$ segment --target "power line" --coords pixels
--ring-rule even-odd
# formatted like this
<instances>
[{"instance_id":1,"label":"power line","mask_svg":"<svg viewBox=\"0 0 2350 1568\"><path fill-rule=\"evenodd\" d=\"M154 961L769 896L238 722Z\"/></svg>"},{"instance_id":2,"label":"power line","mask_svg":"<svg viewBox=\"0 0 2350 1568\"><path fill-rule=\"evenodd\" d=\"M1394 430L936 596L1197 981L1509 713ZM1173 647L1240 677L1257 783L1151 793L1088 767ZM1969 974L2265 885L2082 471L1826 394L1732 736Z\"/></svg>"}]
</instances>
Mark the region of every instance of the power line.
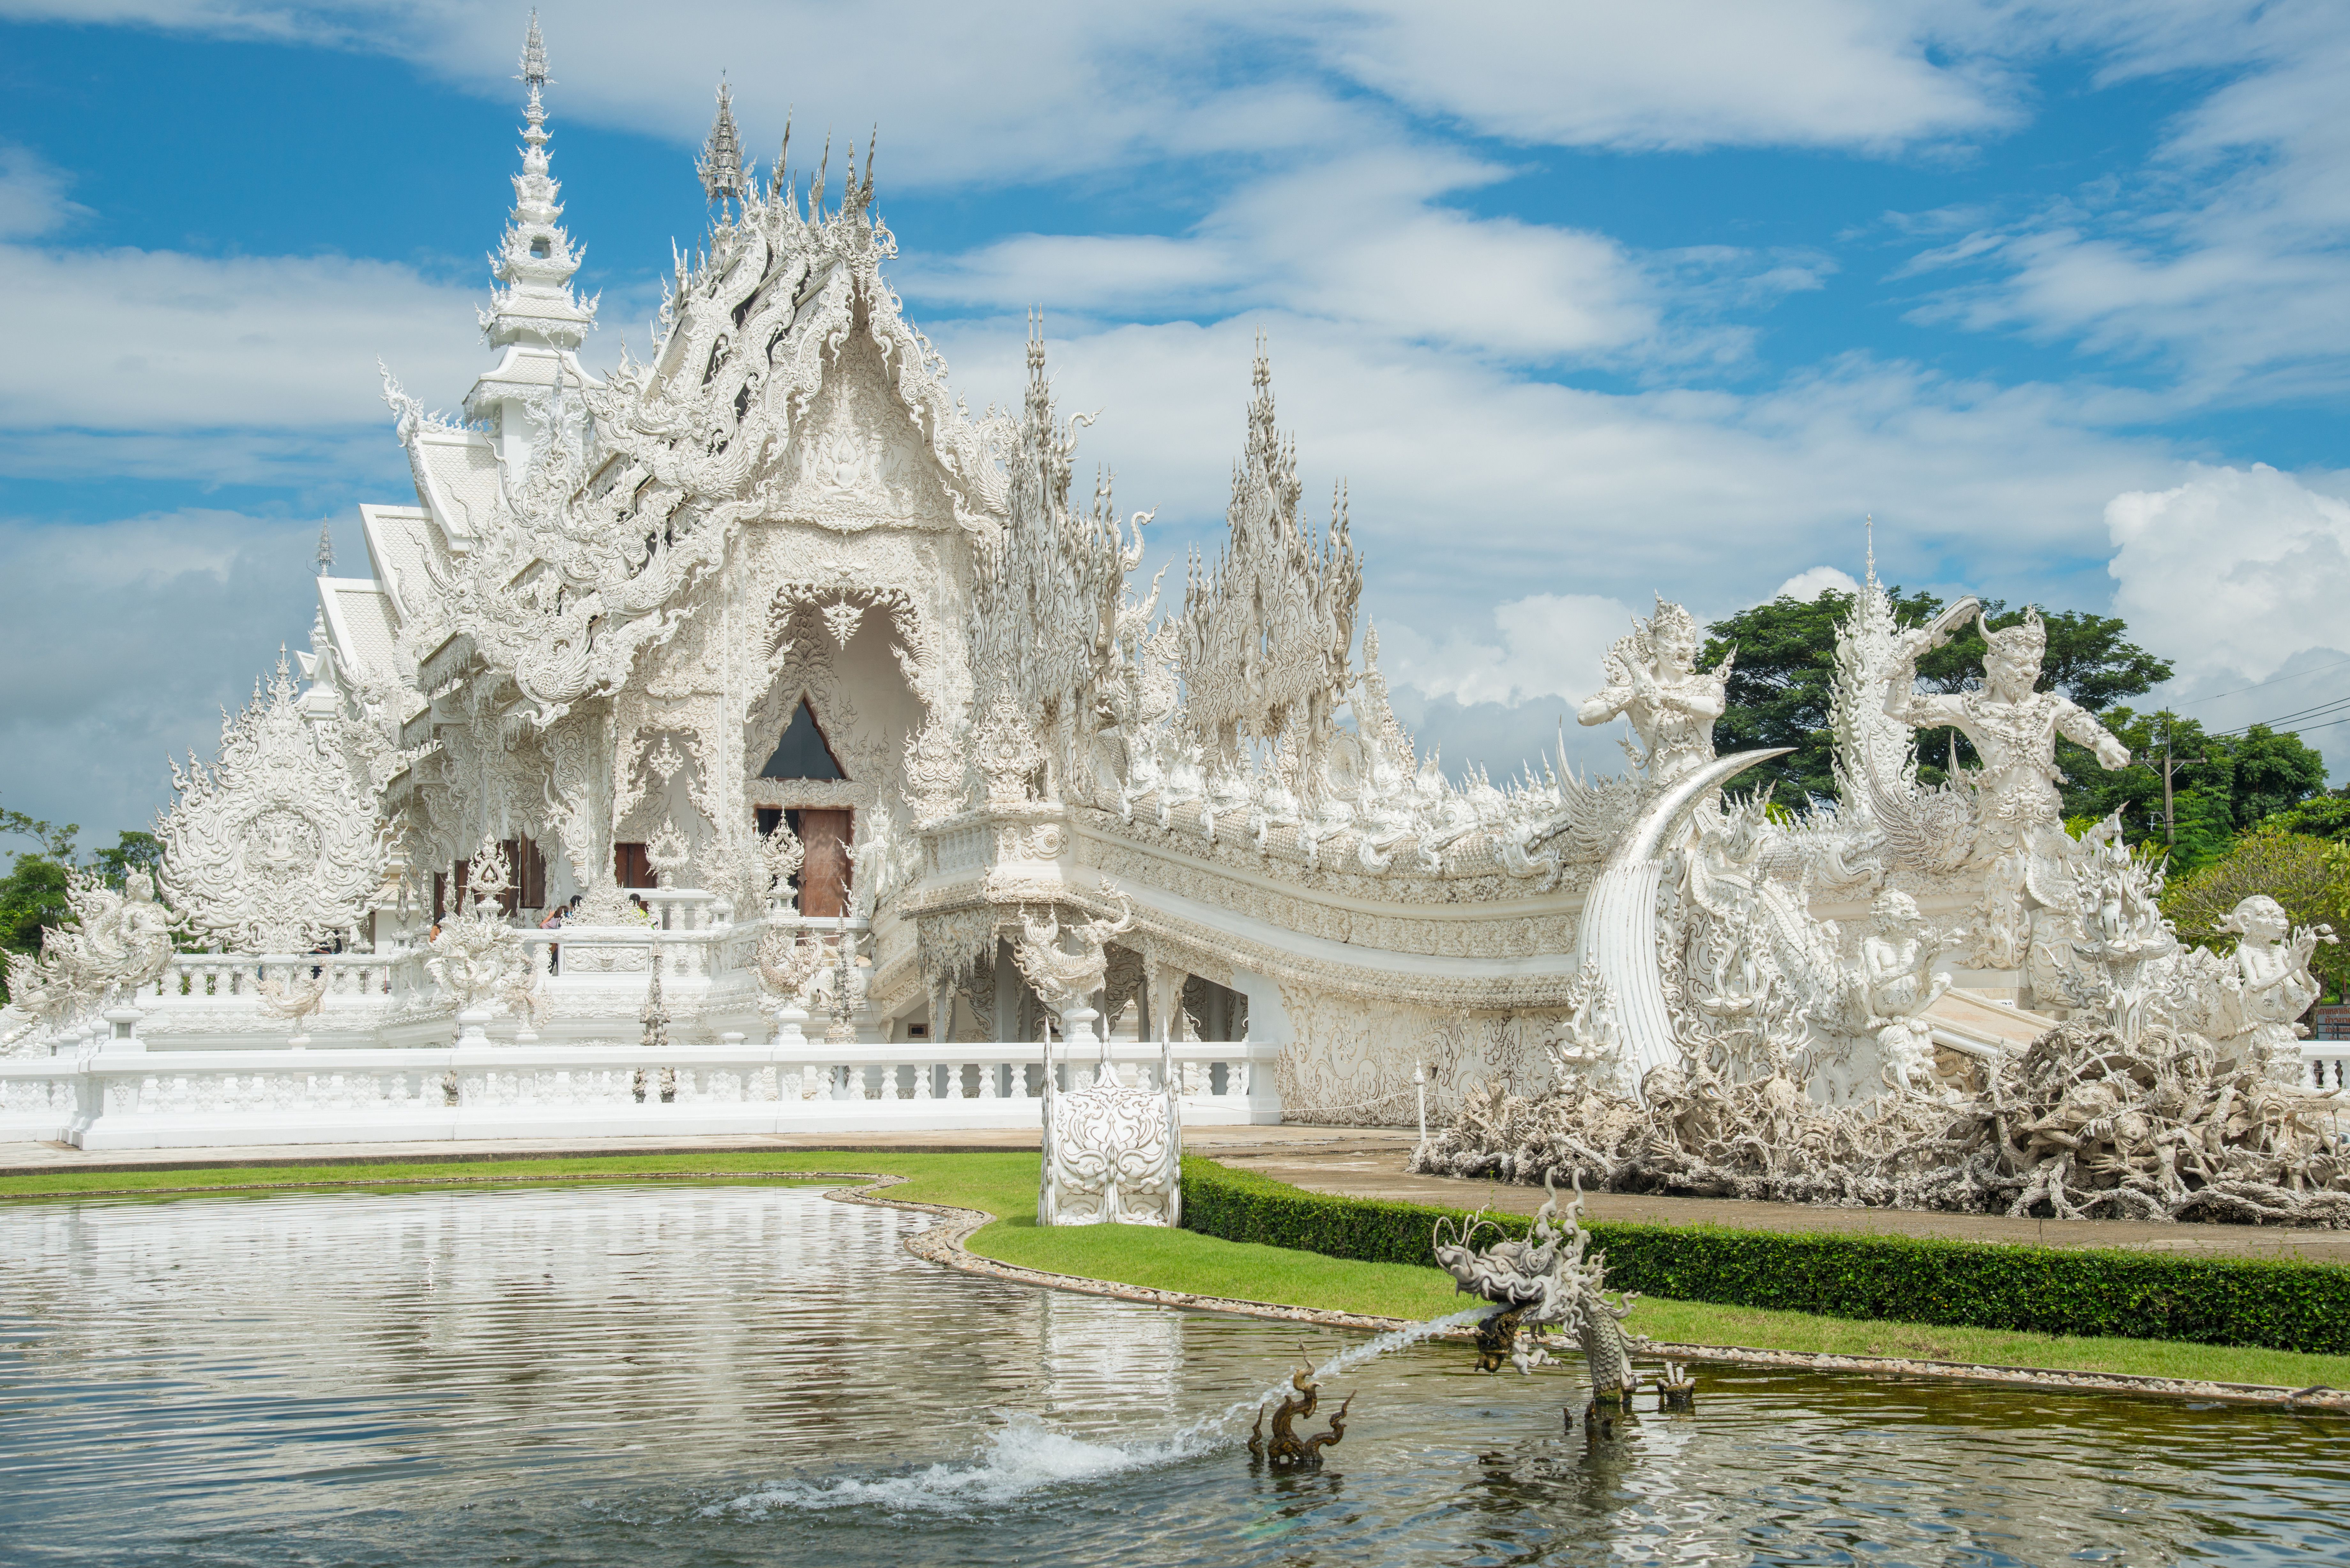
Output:
<instances>
[{"instance_id":1,"label":"power line","mask_svg":"<svg viewBox=\"0 0 2350 1568\"><path fill-rule=\"evenodd\" d=\"M2332 714L2350 706L2350 697L2334 700L2278 717L2253 722L2213 733L2223 736L2241 734L2255 727L2266 726L2274 727L2290 724L2301 728L2309 727L2303 722Z\"/></svg>"},{"instance_id":2,"label":"power line","mask_svg":"<svg viewBox=\"0 0 2350 1568\"><path fill-rule=\"evenodd\" d=\"M2302 670L2278 676L2254 685L2195 699L2184 703L2167 705L2175 708L2198 706L2227 697L2263 689L2268 686L2303 678L2307 676L2350 664L2350 659L2345 659Z\"/></svg>"}]
</instances>

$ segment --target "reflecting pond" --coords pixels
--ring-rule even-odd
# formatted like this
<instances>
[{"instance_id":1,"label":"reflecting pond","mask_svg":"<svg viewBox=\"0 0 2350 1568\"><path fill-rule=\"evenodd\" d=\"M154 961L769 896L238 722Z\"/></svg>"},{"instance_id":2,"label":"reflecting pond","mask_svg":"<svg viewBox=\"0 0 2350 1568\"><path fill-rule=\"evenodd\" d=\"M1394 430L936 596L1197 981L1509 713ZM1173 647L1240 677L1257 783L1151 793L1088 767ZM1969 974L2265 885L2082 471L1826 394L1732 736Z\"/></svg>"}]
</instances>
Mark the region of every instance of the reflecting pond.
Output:
<instances>
[{"instance_id":1,"label":"reflecting pond","mask_svg":"<svg viewBox=\"0 0 2350 1568\"><path fill-rule=\"evenodd\" d=\"M1361 1363L1326 1384L1326 1398L1357 1393L1347 1436L1318 1475L1253 1475L1230 1417L1295 1365L1295 1329L1032 1289L922 1265L898 1245L925 1217L829 1201L812 1189L655 1184L26 1203L0 1209L0 1561L272 1564L1232 1564L2350 1562L2350 1428L2331 1417L1979 1387L1702 1368L1695 1416L1640 1414L1611 1445L1560 1434L1561 1408L1582 1402L1572 1371L1478 1376L1463 1345L1423 1344ZM1317 1359L1355 1341L1314 1334Z\"/></svg>"}]
</instances>

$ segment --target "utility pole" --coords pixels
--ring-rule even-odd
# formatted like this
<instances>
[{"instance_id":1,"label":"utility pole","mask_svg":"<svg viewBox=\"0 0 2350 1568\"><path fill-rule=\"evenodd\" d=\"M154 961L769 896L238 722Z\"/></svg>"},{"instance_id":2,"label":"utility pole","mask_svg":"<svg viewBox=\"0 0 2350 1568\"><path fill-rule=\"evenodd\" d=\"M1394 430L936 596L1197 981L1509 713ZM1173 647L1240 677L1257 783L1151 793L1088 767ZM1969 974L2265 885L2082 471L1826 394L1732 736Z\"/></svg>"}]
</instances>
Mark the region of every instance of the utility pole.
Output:
<instances>
[{"instance_id":1,"label":"utility pole","mask_svg":"<svg viewBox=\"0 0 2350 1568\"><path fill-rule=\"evenodd\" d=\"M2174 852L2176 845L2173 775L2175 764L2172 743L2172 712L2166 709L2160 715L2163 725L2163 753L2160 767L2163 789L2163 811L2167 844ZM2184 759L2189 766L2205 759L2199 757Z\"/></svg>"}]
</instances>

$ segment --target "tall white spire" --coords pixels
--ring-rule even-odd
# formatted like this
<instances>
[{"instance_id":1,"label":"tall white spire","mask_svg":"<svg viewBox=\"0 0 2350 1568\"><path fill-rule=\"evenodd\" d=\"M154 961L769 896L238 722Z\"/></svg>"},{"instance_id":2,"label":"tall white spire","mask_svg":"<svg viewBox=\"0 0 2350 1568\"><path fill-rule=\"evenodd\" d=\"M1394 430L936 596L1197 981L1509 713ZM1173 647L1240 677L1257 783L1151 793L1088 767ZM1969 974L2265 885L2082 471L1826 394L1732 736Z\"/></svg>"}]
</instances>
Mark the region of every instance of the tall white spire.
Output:
<instances>
[{"instance_id":1,"label":"tall white spire","mask_svg":"<svg viewBox=\"0 0 2350 1568\"><path fill-rule=\"evenodd\" d=\"M494 347L518 344L568 350L577 348L592 327L596 302L579 303L569 285L580 264L557 220L560 216L559 184L551 175L541 91L550 79L536 11L532 12L518 76L527 88L522 172L513 178L516 202L499 249L492 254L493 271L503 288L494 291L491 308L480 314L482 328Z\"/></svg>"},{"instance_id":2,"label":"tall white spire","mask_svg":"<svg viewBox=\"0 0 2350 1568\"><path fill-rule=\"evenodd\" d=\"M738 130L731 109L731 88L723 78L717 88L717 109L703 152L696 166L708 199L713 202L742 198L748 184L748 172L743 161Z\"/></svg>"}]
</instances>

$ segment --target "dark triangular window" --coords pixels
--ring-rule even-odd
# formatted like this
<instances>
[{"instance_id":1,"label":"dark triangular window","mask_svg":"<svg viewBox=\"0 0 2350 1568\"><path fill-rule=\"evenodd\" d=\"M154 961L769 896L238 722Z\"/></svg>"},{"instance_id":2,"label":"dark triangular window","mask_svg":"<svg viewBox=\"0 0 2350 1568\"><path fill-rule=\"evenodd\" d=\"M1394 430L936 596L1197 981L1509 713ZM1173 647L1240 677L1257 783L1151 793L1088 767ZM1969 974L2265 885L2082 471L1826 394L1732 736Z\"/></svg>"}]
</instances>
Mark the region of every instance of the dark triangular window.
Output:
<instances>
[{"instance_id":1,"label":"dark triangular window","mask_svg":"<svg viewBox=\"0 0 2350 1568\"><path fill-rule=\"evenodd\" d=\"M805 697L759 776L771 779L837 781L846 777L816 721Z\"/></svg>"}]
</instances>

